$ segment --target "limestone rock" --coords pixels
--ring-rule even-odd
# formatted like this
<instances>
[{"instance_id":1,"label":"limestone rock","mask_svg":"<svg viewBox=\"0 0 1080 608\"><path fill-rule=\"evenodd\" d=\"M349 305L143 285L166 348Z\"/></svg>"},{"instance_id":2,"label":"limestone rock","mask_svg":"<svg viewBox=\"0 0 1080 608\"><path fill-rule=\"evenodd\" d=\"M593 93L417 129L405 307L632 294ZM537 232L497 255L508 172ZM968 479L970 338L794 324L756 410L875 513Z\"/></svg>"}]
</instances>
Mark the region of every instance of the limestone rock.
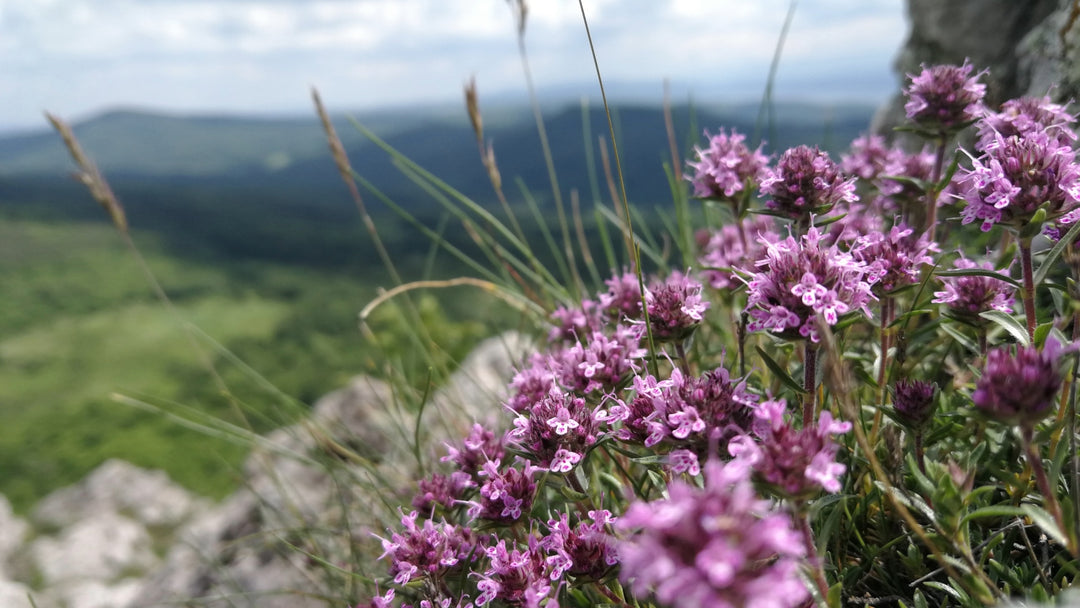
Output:
<instances>
[{"instance_id":1,"label":"limestone rock","mask_svg":"<svg viewBox=\"0 0 1080 608\"><path fill-rule=\"evenodd\" d=\"M182 487L171 481L163 471L146 470L126 462L114 459L105 462L79 483L53 492L39 503L33 514L34 521L46 527L61 527L84 519L97 517L100 513L121 513L144 525L154 527L174 527L189 518L196 511L206 506L205 501L196 498Z\"/></svg>"},{"instance_id":2,"label":"limestone rock","mask_svg":"<svg viewBox=\"0 0 1080 608\"><path fill-rule=\"evenodd\" d=\"M30 589L21 583L0 579L0 606L7 608L33 608L29 598ZM38 608L45 608L42 604L38 603ZM35 595L35 601L37 600Z\"/></svg>"},{"instance_id":3,"label":"limestone rock","mask_svg":"<svg viewBox=\"0 0 1080 608\"><path fill-rule=\"evenodd\" d=\"M151 547L151 537L143 526L132 520L111 512L105 512L96 517L85 519L65 529L57 537L42 537L30 544L29 552L46 585L50 586L76 580L112 581L134 571L144 571L157 561Z\"/></svg>"},{"instance_id":4,"label":"limestone rock","mask_svg":"<svg viewBox=\"0 0 1080 608\"><path fill-rule=\"evenodd\" d=\"M7 578L9 574L7 564L9 558L13 557L16 551L23 543L29 529L28 524L14 515L11 505L5 497L0 494L0 580ZM8 605L0 601L0 606ZM3 597L2 592L0 590L0 597Z\"/></svg>"}]
</instances>

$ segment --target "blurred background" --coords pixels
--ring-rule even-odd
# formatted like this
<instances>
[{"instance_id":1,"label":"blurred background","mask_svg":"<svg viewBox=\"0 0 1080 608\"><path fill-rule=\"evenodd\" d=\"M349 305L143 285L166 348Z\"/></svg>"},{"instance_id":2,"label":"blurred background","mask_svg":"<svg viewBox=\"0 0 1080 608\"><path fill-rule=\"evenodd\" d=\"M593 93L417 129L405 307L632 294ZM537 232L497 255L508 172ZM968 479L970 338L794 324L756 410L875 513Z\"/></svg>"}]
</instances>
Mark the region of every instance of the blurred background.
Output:
<instances>
[{"instance_id":1,"label":"blurred background","mask_svg":"<svg viewBox=\"0 0 1080 608\"><path fill-rule=\"evenodd\" d=\"M373 321L381 346L362 339L355 315L390 280L334 167L310 101L310 87L319 88L358 172L374 182L362 191L405 280L458 276L465 271L379 200L382 194L466 250L470 239L436 201L397 170L386 155L359 134L350 116L459 190L495 210L494 198L463 105L462 84L475 75L480 104L512 207L522 212L526 233L541 238L524 202L527 193L547 211L552 199L522 69L514 10L502 0L0 0L0 489L20 512L56 487L74 482L109 456L160 469L196 492L218 498L234 487L245 449L183 428L158 411L198 411L262 432L285 422L306 404L360 373L385 373L387 361L398 363L422 384L427 364L409 357L408 329L392 305L380 309ZM798 143L819 144L836 154L868 126L875 110L900 86L892 61L908 32L902 0L806 0L797 5L776 74L771 126L760 120L761 98L790 3L779 0L589 0L585 4L613 109L631 202L650 210L672 203L663 163L670 160L661 106L667 79L682 158L703 142L700 131L734 127L776 151ZM608 133L577 1L545 0L530 4L524 38L564 197L577 190L591 232L594 205L610 205L598 159ZM41 115L46 109L70 121L126 208L134 240L177 308L162 307L139 265L100 209L70 176L74 166ZM453 290L418 300L451 366L481 338L521 321L490 298ZM184 322L201 328L197 339L229 390L213 378L183 329ZM148 408L118 403L113 393L128 395Z\"/></svg>"}]
</instances>

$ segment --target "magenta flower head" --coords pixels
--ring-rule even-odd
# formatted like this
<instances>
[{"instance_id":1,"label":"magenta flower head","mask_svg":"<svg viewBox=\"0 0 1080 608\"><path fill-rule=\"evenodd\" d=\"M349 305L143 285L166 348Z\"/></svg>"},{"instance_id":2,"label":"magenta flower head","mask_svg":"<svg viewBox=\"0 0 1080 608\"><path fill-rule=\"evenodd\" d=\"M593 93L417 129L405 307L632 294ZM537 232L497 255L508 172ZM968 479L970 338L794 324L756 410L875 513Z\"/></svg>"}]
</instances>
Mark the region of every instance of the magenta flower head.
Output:
<instances>
[{"instance_id":1,"label":"magenta flower head","mask_svg":"<svg viewBox=\"0 0 1080 608\"><path fill-rule=\"evenodd\" d=\"M1075 117L1067 112L1064 106L1052 102L1048 95L1041 98L1025 97L1009 100L1003 103L999 112L988 112L978 124L978 140L975 146L977 150L984 150L995 142L997 137L1025 136L1032 133L1044 131L1061 145L1071 147L1078 136L1071 127L1075 122Z\"/></svg>"},{"instance_id":2,"label":"magenta flower head","mask_svg":"<svg viewBox=\"0 0 1080 608\"><path fill-rule=\"evenodd\" d=\"M463 562L467 563L476 560L477 540L471 529L445 523L437 523L426 519L421 527L416 525L417 514L415 511L401 517L403 531L392 535L390 540L381 539L384 551L380 559L390 557L390 572L397 584L404 585L417 577L428 577L436 580Z\"/></svg>"},{"instance_id":3,"label":"magenta flower head","mask_svg":"<svg viewBox=\"0 0 1080 608\"><path fill-rule=\"evenodd\" d=\"M978 275L937 277L943 282L944 290L935 292L932 303L945 304L952 316L973 325L981 325L987 322L978 315L984 311L995 310L1009 313L1013 312L1011 303L1013 299L1015 288L1005 281L988 276ZM954 269L961 270L978 269L992 271L994 266L988 262L977 263L961 255L954 263Z\"/></svg>"},{"instance_id":4,"label":"magenta flower head","mask_svg":"<svg viewBox=\"0 0 1080 608\"><path fill-rule=\"evenodd\" d=\"M782 399L758 403L754 412L753 436L745 434L730 440L727 451L734 457L733 465L742 466L754 472L754 477L785 498L796 500L803 500L817 495L823 490L835 493L841 489L840 477L846 470L846 466L835 461L840 447L832 436L846 433L852 428L850 422L835 421L827 410L822 412L817 425L796 430L786 417L787 405Z\"/></svg>"},{"instance_id":5,"label":"magenta flower head","mask_svg":"<svg viewBox=\"0 0 1080 608\"><path fill-rule=\"evenodd\" d=\"M982 231L989 231L994 224L1001 224L1018 231L1034 219L1041 208L1046 212L1041 221L1056 220L1066 225L1080 219L1080 171L1073 150L1043 130L1019 136L1002 137L999 133L988 143L982 156L972 159L973 168L962 171L957 183L966 205L961 213L964 224L980 221Z\"/></svg>"},{"instance_id":6,"label":"magenta flower head","mask_svg":"<svg viewBox=\"0 0 1080 608\"><path fill-rule=\"evenodd\" d=\"M792 235L780 242L766 244L766 257L756 263L758 271L752 274L748 283L749 290L746 311L751 320L746 327L751 331L768 331L788 339L808 338L814 342L818 341L815 317L820 312L829 325L835 325L843 314L858 310L871 317L868 305L873 298L866 263L855 259L850 253L843 252L835 245L826 246L819 231L811 226L808 233L797 241Z\"/></svg>"},{"instance_id":7,"label":"magenta flower head","mask_svg":"<svg viewBox=\"0 0 1080 608\"><path fill-rule=\"evenodd\" d=\"M642 302L640 285L637 275L632 272L623 272L604 281L608 288L607 292L598 294L598 300L601 308L609 318L618 321L625 319L635 320L640 319Z\"/></svg>"},{"instance_id":8,"label":"magenta flower head","mask_svg":"<svg viewBox=\"0 0 1080 608\"><path fill-rule=\"evenodd\" d=\"M855 191L855 177L847 178L825 152L815 147L800 146L784 151L775 169L767 170L759 183L762 196L767 197L766 207L778 215L806 225L812 215L824 214L838 203L858 201Z\"/></svg>"},{"instance_id":9,"label":"magenta flower head","mask_svg":"<svg viewBox=\"0 0 1080 608\"><path fill-rule=\"evenodd\" d=\"M714 459L706 463L705 488L699 488L676 480L668 486L668 498L655 501L633 503L616 527L628 536L618 544L621 579L631 585L637 595L653 594L661 603L676 608L765 606L783 608L800 606L810 596L799 575L800 561L806 551L787 513L778 512L771 503L758 497L743 468L722 464Z\"/></svg>"},{"instance_id":10,"label":"magenta flower head","mask_svg":"<svg viewBox=\"0 0 1080 608\"><path fill-rule=\"evenodd\" d=\"M894 411L897 418L906 425L912 428L920 428L926 425L932 418L936 404L935 396L937 387L935 384L923 381L902 379L893 385L893 397Z\"/></svg>"},{"instance_id":11,"label":"magenta flower head","mask_svg":"<svg viewBox=\"0 0 1080 608\"><path fill-rule=\"evenodd\" d=\"M675 270L664 282L654 282L646 291L645 298L650 323L654 338L661 341L678 341L688 338L704 319L704 315L711 303L701 298L702 284L695 280Z\"/></svg>"},{"instance_id":12,"label":"magenta flower head","mask_svg":"<svg viewBox=\"0 0 1080 608\"><path fill-rule=\"evenodd\" d=\"M873 180L886 171L890 163L893 152L886 145L884 138L879 135L864 134L857 138L851 143L850 152L842 155L840 168L847 174L856 176L864 180Z\"/></svg>"},{"instance_id":13,"label":"magenta flower head","mask_svg":"<svg viewBox=\"0 0 1080 608\"><path fill-rule=\"evenodd\" d=\"M1059 364L1062 347L1056 340L1048 339L1042 351L1034 347L1020 347L1014 351L1008 347L1002 347L991 350L988 354L983 373L971 398L979 412L995 421L1030 429L1054 410L1055 397L1063 382Z\"/></svg>"},{"instance_id":14,"label":"magenta flower head","mask_svg":"<svg viewBox=\"0 0 1080 608\"><path fill-rule=\"evenodd\" d=\"M745 136L734 131L729 136L722 129L716 136L710 136L706 130L705 135L710 141L707 149L694 148L699 161L687 163L694 171L693 176L687 175L687 179L692 183L695 197L727 200L731 202L752 183L758 179L767 165L768 159L761 151L761 146L752 151L745 145Z\"/></svg>"},{"instance_id":15,"label":"magenta flower head","mask_svg":"<svg viewBox=\"0 0 1080 608\"><path fill-rule=\"evenodd\" d=\"M903 92L908 98L905 108L906 115L915 125L919 131L935 137L939 137L955 133L979 118L982 112L982 101L986 92L986 86L978 81L985 71L971 76L973 66L966 61L961 66L949 65L923 66L919 75L908 75L912 82Z\"/></svg>"},{"instance_id":16,"label":"magenta flower head","mask_svg":"<svg viewBox=\"0 0 1080 608\"><path fill-rule=\"evenodd\" d=\"M912 229L901 223L887 232L871 231L858 238L852 252L855 258L864 261L867 265L868 280L873 283L873 290L878 295L886 294L898 289L918 282L922 266L933 264L933 259L930 254L939 251L936 243L930 242L927 234L916 235Z\"/></svg>"}]
</instances>

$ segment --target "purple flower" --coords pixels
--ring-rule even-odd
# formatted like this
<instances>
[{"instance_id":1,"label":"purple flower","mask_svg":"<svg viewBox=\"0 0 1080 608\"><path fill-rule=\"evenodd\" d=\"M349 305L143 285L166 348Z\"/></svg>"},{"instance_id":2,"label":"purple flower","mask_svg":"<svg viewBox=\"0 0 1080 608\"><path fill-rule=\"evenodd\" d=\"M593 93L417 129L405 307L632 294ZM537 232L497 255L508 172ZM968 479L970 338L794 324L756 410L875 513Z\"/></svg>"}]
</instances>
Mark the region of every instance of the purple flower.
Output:
<instances>
[{"instance_id":1,"label":"purple flower","mask_svg":"<svg viewBox=\"0 0 1080 608\"><path fill-rule=\"evenodd\" d=\"M935 384L923 381L902 379L894 384L893 395L894 412L899 419L910 427L919 428L929 422L933 415L936 403L934 398L937 387Z\"/></svg>"},{"instance_id":2,"label":"purple flower","mask_svg":"<svg viewBox=\"0 0 1080 608\"><path fill-rule=\"evenodd\" d=\"M597 420L593 409L589 407L584 398L552 388L548 395L534 403L528 410L520 412L514 422L514 428L507 433L507 441L529 457L533 462L560 472L568 472L567 465L571 468L598 439L602 422Z\"/></svg>"},{"instance_id":3,"label":"purple flower","mask_svg":"<svg viewBox=\"0 0 1080 608\"><path fill-rule=\"evenodd\" d=\"M994 224L1003 224L1014 229L1020 229L1032 219L1040 208L1046 209L1046 220L1056 220L1068 225L1080 218L1080 170L1075 161L1075 152L1069 147L1061 144L1044 130L1017 136L1004 137L999 134L987 145L982 156L972 159L973 168L963 171L958 180L961 195L967 204L961 213L963 225L980 220L982 231L989 231Z\"/></svg>"},{"instance_id":4,"label":"purple flower","mask_svg":"<svg viewBox=\"0 0 1080 608\"><path fill-rule=\"evenodd\" d=\"M766 244L766 257L756 263L759 271L751 275L748 285L749 291L746 310L751 319L747 327L751 331L770 331L788 339L809 338L814 342L818 340L815 324L815 315L821 313L828 324L835 325L842 314L861 309L867 316L871 316L868 306L873 297L865 263L842 251L835 245L825 247L818 229L811 227L799 242L792 235L780 242Z\"/></svg>"},{"instance_id":5,"label":"purple flower","mask_svg":"<svg viewBox=\"0 0 1080 608\"><path fill-rule=\"evenodd\" d=\"M984 323L978 314L990 310L1012 313L1013 286L1005 281L988 276L976 275L937 277L943 282L944 290L935 292L932 302L946 304L949 310L964 321L977 325ZM993 265L988 262L977 263L961 255L954 263L954 269L960 270L979 269L993 271Z\"/></svg>"},{"instance_id":6,"label":"purple flower","mask_svg":"<svg viewBox=\"0 0 1080 608\"><path fill-rule=\"evenodd\" d=\"M568 308L564 306L559 307L550 315L554 325L549 334L549 342L555 343L560 342L575 342L579 336L587 335L604 327L605 321L597 302L585 299L579 308Z\"/></svg>"},{"instance_id":7,"label":"purple flower","mask_svg":"<svg viewBox=\"0 0 1080 608\"><path fill-rule=\"evenodd\" d=\"M498 544L484 549L490 561L490 567L481 575L477 587L480 592L475 603L478 607L497 599L511 606L520 606L528 608L538 608L541 601L549 595L553 588L546 573L545 557L535 537L530 536L527 549L508 548L505 540L499 540Z\"/></svg>"},{"instance_id":8,"label":"purple flower","mask_svg":"<svg viewBox=\"0 0 1080 608\"><path fill-rule=\"evenodd\" d=\"M461 447L446 445L449 454L443 457L441 461L454 463L460 471L464 472L471 476L476 474L487 462L500 460L504 455L504 449L501 437L496 437L495 433L482 425L475 422L469 434L463 441Z\"/></svg>"},{"instance_id":9,"label":"purple flower","mask_svg":"<svg viewBox=\"0 0 1080 608\"><path fill-rule=\"evenodd\" d=\"M625 319L636 320L641 318L641 293L639 281L637 275L632 272L625 272L620 275L616 275L604 281L608 287L608 291L597 296L601 309L610 317L617 321Z\"/></svg>"},{"instance_id":10,"label":"purple flower","mask_svg":"<svg viewBox=\"0 0 1080 608\"><path fill-rule=\"evenodd\" d=\"M686 339L703 320L705 312L709 309L710 303L701 297L702 285L696 280L675 271L664 282L654 282L646 291L645 298L650 323L654 338L660 341L676 341Z\"/></svg>"},{"instance_id":11,"label":"purple flower","mask_svg":"<svg viewBox=\"0 0 1080 608\"><path fill-rule=\"evenodd\" d=\"M880 210L898 212L909 218L916 213L923 213L925 209L925 190L916 183L889 178L889 176L902 177L928 182L933 176L935 157L933 152L925 147L918 152L908 153L898 148L891 150L889 162L883 173L876 181L880 195L874 203ZM955 182L951 181L940 194L938 198L938 206L943 205L955 200Z\"/></svg>"},{"instance_id":12,"label":"purple flower","mask_svg":"<svg viewBox=\"0 0 1080 608\"><path fill-rule=\"evenodd\" d=\"M618 563L613 540L605 528L616 521L608 510L589 510L588 515L590 520L584 520L571 528L567 513L561 513L558 519L548 520L549 534L539 541L539 546L549 553L545 561L552 569L550 576L551 580L558 580L565 573L597 579L603 576Z\"/></svg>"},{"instance_id":13,"label":"purple flower","mask_svg":"<svg viewBox=\"0 0 1080 608\"><path fill-rule=\"evenodd\" d=\"M906 116L920 129L935 136L940 136L956 132L979 117L982 111L982 101L987 88L977 80L984 72L971 76L973 66L965 61L962 66L948 65L923 66L920 75L908 75L912 82L903 92L909 99L905 105Z\"/></svg>"},{"instance_id":14,"label":"purple flower","mask_svg":"<svg viewBox=\"0 0 1080 608\"><path fill-rule=\"evenodd\" d=\"M893 150L887 148L883 137L879 135L871 135L865 134L852 141L850 153L841 155L841 168L844 173L856 176L864 180L872 180L887 171L892 159Z\"/></svg>"},{"instance_id":15,"label":"purple flower","mask_svg":"<svg viewBox=\"0 0 1080 608\"><path fill-rule=\"evenodd\" d=\"M628 406L622 405L626 412L622 425L614 434L619 440L651 447L663 441L700 455L705 455L711 441L722 440L745 431L751 419L751 408L758 398L747 390L744 377L733 381L727 369L719 367L696 377L687 377L676 367L668 379L659 382L651 375L634 378L635 396ZM682 472L697 464L688 461L675 450L670 456L672 466Z\"/></svg>"},{"instance_id":16,"label":"purple flower","mask_svg":"<svg viewBox=\"0 0 1080 608\"><path fill-rule=\"evenodd\" d=\"M811 215L824 213L840 202L853 202L859 199L855 192L855 178L847 178L825 152L815 147L800 146L784 151L775 170L767 170L760 182L761 193L767 198L766 207L784 217L803 223L808 222Z\"/></svg>"},{"instance_id":17,"label":"purple flower","mask_svg":"<svg viewBox=\"0 0 1080 608\"><path fill-rule=\"evenodd\" d=\"M709 147L705 150L695 147L698 158L697 162L688 162L689 166L694 169L694 176L686 175L693 185L694 197L732 200L739 192L745 191L748 183L758 180L768 162L768 158L761 153L761 147L751 152L745 144L745 136L732 130L730 137L722 129L716 136L710 136L706 130L705 136L709 138Z\"/></svg>"},{"instance_id":18,"label":"purple flower","mask_svg":"<svg viewBox=\"0 0 1080 608\"><path fill-rule=\"evenodd\" d=\"M933 264L933 258L928 254L939 251L936 243L930 242L927 234L916 235L912 229L901 223L887 232L871 231L858 238L852 252L855 258L867 263L867 280L873 284L873 291L878 295L885 294L918 282L922 266Z\"/></svg>"},{"instance_id":19,"label":"purple flower","mask_svg":"<svg viewBox=\"0 0 1080 608\"><path fill-rule=\"evenodd\" d=\"M997 137L1023 136L1037 132L1045 132L1060 145L1071 147L1077 136L1071 127L1076 118L1067 112L1064 106L1052 102L1048 95L1041 98L1025 97L1009 100L1003 103L999 112L987 112L977 126L978 132L978 141L975 145L977 150L984 150L995 142Z\"/></svg>"},{"instance_id":20,"label":"purple flower","mask_svg":"<svg viewBox=\"0 0 1080 608\"><path fill-rule=\"evenodd\" d=\"M776 231L774 218L757 214L745 220L742 225L728 224L708 235L699 262L705 269L700 274L710 287L717 289L727 289L739 286L734 280L733 269L747 269L753 261L765 257L765 243L778 241L780 238Z\"/></svg>"},{"instance_id":21,"label":"purple flower","mask_svg":"<svg viewBox=\"0 0 1080 608\"><path fill-rule=\"evenodd\" d=\"M552 354L550 360L559 385L584 396L602 390L609 391L620 385L638 370L638 364L648 352L640 344L643 327L639 325L632 327L620 324L615 326L610 336L598 331L581 337L588 342L575 341L572 346L563 348Z\"/></svg>"},{"instance_id":22,"label":"purple flower","mask_svg":"<svg viewBox=\"0 0 1080 608\"><path fill-rule=\"evenodd\" d=\"M527 516L532 507L536 488L533 478L538 469L527 461L522 461L522 470L512 467L502 468L501 461L489 461L483 465L480 476L486 478L480 489L479 502L471 502L467 514L473 518L479 518L501 523L511 523Z\"/></svg>"},{"instance_id":23,"label":"purple flower","mask_svg":"<svg viewBox=\"0 0 1080 608\"><path fill-rule=\"evenodd\" d=\"M403 532L393 534L390 540L381 539L384 552L380 559L389 556L391 563L390 572L397 584L404 585L415 578L426 577L436 580L447 573L461 562L475 561L478 541L471 529L445 523L436 523L428 519L420 526L416 525L417 514L414 510L408 515L402 515L401 522L404 528Z\"/></svg>"},{"instance_id":24,"label":"purple flower","mask_svg":"<svg viewBox=\"0 0 1080 608\"><path fill-rule=\"evenodd\" d=\"M1030 429L1054 410L1055 397L1063 382L1058 363L1062 349L1056 340L1047 340L1042 352L1034 347L1019 347L1015 352L1009 347L995 348L988 353L983 373L977 384L971 399L980 412L993 420Z\"/></svg>"},{"instance_id":25,"label":"purple flower","mask_svg":"<svg viewBox=\"0 0 1080 608\"><path fill-rule=\"evenodd\" d=\"M780 608L800 606L809 596L799 574L799 564L805 550L787 514L776 511L770 502L760 499L742 469L710 460L706 465L705 488L699 488L676 480L668 486L668 498L651 502L634 502L619 521L616 528L629 535L618 544L621 580L629 583L637 595L652 593L660 602L675 608L765 606Z\"/></svg>"},{"instance_id":26,"label":"purple flower","mask_svg":"<svg viewBox=\"0 0 1080 608\"><path fill-rule=\"evenodd\" d=\"M472 481L470 474L463 471L456 471L448 475L436 473L425 479L418 481L419 491L411 501L412 506L420 513L429 518L438 506L447 509L452 508L464 495L468 488L475 485Z\"/></svg>"},{"instance_id":27,"label":"purple flower","mask_svg":"<svg viewBox=\"0 0 1080 608\"><path fill-rule=\"evenodd\" d=\"M814 496L823 490L836 493L842 488L838 477L846 471L846 466L835 461L839 448L832 436L849 432L852 423L835 421L827 410L822 412L817 425L796 430L785 416L787 405L783 400L761 402L755 409L755 421L752 435L742 435L731 440L728 445L728 452L735 457L733 464L746 467L754 472L755 477L767 484L786 498L803 499Z\"/></svg>"}]
</instances>

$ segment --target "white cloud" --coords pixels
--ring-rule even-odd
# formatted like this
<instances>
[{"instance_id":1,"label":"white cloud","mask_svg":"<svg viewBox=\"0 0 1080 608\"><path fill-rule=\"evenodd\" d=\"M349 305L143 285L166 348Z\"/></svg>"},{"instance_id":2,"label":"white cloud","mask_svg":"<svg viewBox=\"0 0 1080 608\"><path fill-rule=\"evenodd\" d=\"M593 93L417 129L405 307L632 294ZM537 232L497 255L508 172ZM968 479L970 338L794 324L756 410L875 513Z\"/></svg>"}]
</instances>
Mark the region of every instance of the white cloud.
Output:
<instances>
[{"instance_id":1,"label":"white cloud","mask_svg":"<svg viewBox=\"0 0 1080 608\"><path fill-rule=\"evenodd\" d=\"M318 83L337 106L366 106L420 99L457 99L462 81L475 72L482 90L520 89L522 80L512 14L505 0L0 0L0 82L17 84L0 88L0 127L38 121L42 107L81 115L103 106L135 103L175 109L210 110L302 110L306 105L307 84ZM731 81L763 80L788 4L788 0L585 0L604 76L612 80L658 82L663 78L719 86ZM901 0L804 0L798 7L782 65L789 69L886 71L904 35ZM591 82L595 78L577 0L534 0L530 4L527 43L538 86Z\"/></svg>"}]
</instances>

